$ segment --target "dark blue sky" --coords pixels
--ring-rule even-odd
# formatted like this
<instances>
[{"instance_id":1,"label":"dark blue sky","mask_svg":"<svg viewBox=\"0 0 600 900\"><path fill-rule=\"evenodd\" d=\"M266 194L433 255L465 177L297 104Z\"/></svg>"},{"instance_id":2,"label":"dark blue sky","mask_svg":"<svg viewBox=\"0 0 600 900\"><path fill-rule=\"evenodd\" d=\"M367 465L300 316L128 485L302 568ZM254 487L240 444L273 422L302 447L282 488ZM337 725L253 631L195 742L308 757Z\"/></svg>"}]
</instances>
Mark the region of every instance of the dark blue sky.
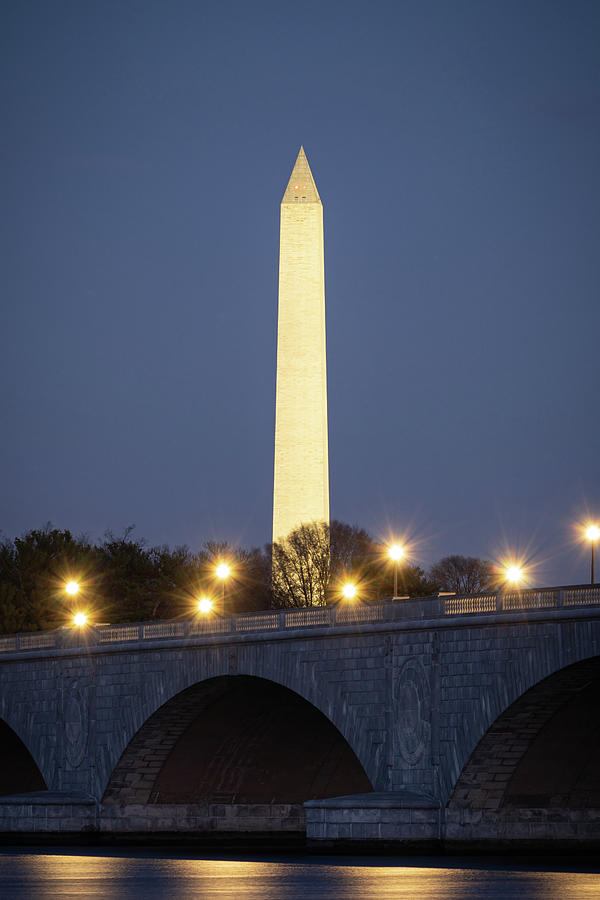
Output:
<instances>
[{"instance_id":1,"label":"dark blue sky","mask_svg":"<svg viewBox=\"0 0 600 900\"><path fill-rule=\"evenodd\" d=\"M195 550L205 538L258 546L271 538L279 204L299 147L304 144L325 209L331 514L384 538L391 530L411 536L422 565L450 552L498 558L509 547L537 561L536 584L586 581L589 549L576 540L575 523L600 514L599 339L600 329L600 5L596 2L224 2L129 0L27 2L4 0L1 13L3 298L0 349L2 419L0 528L9 537L47 522L95 537L131 524L151 543L187 543Z\"/></svg>"}]
</instances>

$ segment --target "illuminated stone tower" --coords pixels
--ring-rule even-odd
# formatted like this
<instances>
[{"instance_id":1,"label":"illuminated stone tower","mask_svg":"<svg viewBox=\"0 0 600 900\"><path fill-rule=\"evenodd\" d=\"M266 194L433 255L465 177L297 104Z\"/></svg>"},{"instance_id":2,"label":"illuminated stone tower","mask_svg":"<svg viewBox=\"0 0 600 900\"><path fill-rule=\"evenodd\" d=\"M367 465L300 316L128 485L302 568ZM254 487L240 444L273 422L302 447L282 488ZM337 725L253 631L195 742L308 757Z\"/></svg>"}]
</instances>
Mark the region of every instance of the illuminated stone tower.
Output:
<instances>
[{"instance_id":1,"label":"illuminated stone tower","mask_svg":"<svg viewBox=\"0 0 600 900\"><path fill-rule=\"evenodd\" d=\"M273 541L281 540L302 522L329 521L329 496L324 271L323 216L322 204L304 151L301 147L281 205L275 445L274 480Z\"/></svg>"}]
</instances>

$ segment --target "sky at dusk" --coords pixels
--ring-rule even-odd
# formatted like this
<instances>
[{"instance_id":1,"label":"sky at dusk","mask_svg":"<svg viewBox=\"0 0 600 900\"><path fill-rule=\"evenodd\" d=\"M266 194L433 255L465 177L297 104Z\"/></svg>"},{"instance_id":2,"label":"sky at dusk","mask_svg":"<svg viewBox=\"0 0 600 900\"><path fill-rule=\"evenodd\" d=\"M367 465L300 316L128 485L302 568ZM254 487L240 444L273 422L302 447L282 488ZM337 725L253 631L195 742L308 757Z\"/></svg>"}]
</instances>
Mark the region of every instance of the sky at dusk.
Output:
<instances>
[{"instance_id":1,"label":"sky at dusk","mask_svg":"<svg viewBox=\"0 0 600 900\"><path fill-rule=\"evenodd\" d=\"M393 533L411 538L414 560L425 566L450 552L499 559L509 548L535 562L533 584L579 583L589 579L589 547L577 539L576 523L600 518L600 7L597 2L449 2L268 2L4 0L0 14L2 233L0 529L9 538L48 522L97 539L135 523L135 534L153 544L198 546L209 538L255 547L271 540L279 205L300 145L304 145L324 207L331 515L383 538Z\"/></svg>"}]
</instances>

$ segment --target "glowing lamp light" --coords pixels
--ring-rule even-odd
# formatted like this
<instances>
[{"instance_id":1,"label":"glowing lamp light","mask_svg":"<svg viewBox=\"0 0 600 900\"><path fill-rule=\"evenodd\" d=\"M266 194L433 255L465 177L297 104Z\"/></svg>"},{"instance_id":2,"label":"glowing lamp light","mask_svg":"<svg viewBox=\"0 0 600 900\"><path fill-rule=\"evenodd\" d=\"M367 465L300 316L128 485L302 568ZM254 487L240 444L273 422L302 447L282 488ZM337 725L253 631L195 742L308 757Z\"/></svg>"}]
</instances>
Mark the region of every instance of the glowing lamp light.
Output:
<instances>
[{"instance_id":1,"label":"glowing lamp light","mask_svg":"<svg viewBox=\"0 0 600 900\"><path fill-rule=\"evenodd\" d=\"M211 612L213 605L211 600L207 597L203 597L198 601L197 605L198 611L204 614L207 614Z\"/></svg>"},{"instance_id":2,"label":"glowing lamp light","mask_svg":"<svg viewBox=\"0 0 600 900\"><path fill-rule=\"evenodd\" d=\"M388 551L388 556L394 563L394 599L398 599L398 572L399 562L405 557L405 552L404 547L396 543L389 546Z\"/></svg>"},{"instance_id":3,"label":"glowing lamp light","mask_svg":"<svg viewBox=\"0 0 600 900\"><path fill-rule=\"evenodd\" d=\"M79 591L79 584L75 581L69 581L65 587L65 592L70 595L76 595Z\"/></svg>"},{"instance_id":4,"label":"glowing lamp light","mask_svg":"<svg viewBox=\"0 0 600 900\"><path fill-rule=\"evenodd\" d=\"M600 528L595 524L590 524L585 531L586 538L590 541L591 551L591 556L590 583L595 584L594 571L594 542L600 538Z\"/></svg>"},{"instance_id":5,"label":"glowing lamp light","mask_svg":"<svg viewBox=\"0 0 600 900\"><path fill-rule=\"evenodd\" d=\"M75 614L73 621L77 627L82 627L86 625L88 618L86 614L82 612L79 612Z\"/></svg>"},{"instance_id":6,"label":"glowing lamp light","mask_svg":"<svg viewBox=\"0 0 600 900\"><path fill-rule=\"evenodd\" d=\"M521 582L524 576L523 571L519 566L509 566L505 571L506 578L511 584L517 585Z\"/></svg>"},{"instance_id":7,"label":"glowing lamp light","mask_svg":"<svg viewBox=\"0 0 600 900\"><path fill-rule=\"evenodd\" d=\"M355 598L357 594L357 589L355 585L351 583L346 583L342 589L342 593L345 598L350 600Z\"/></svg>"},{"instance_id":8,"label":"glowing lamp light","mask_svg":"<svg viewBox=\"0 0 600 900\"><path fill-rule=\"evenodd\" d=\"M229 566L225 563L219 563L216 568L216 574L220 579L224 580L230 576L231 570Z\"/></svg>"}]
</instances>

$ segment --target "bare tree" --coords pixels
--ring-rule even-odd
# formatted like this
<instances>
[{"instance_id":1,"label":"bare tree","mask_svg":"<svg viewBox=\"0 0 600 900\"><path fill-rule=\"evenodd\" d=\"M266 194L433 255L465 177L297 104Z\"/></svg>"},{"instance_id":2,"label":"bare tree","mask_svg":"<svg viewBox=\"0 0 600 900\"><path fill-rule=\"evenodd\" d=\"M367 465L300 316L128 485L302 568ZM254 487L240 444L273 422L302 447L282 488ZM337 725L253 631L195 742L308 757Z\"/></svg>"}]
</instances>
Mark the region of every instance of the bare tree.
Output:
<instances>
[{"instance_id":1,"label":"bare tree","mask_svg":"<svg viewBox=\"0 0 600 900\"><path fill-rule=\"evenodd\" d=\"M331 558L329 526L324 522L315 522L301 525L295 529L283 540L272 545L272 575L273 605L280 608L291 607L320 606L325 605Z\"/></svg>"},{"instance_id":2,"label":"bare tree","mask_svg":"<svg viewBox=\"0 0 600 900\"><path fill-rule=\"evenodd\" d=\"M429 574L430 579L438 585L441 590L465 594L477 594L488 590L492 587L493 573L493 566L491 562L477 558L458 555L450 555L442 559L431 567Z\"/></svg>"},{"instance_id":3,"label":"bare tree","mask_svg":"<svg viewBox=\"0 0 600 900\"><path fill-rule=\"evenodd\" d=\"M283 541L272 545L272 572L273 606L282 608L325 605L340 598L340 587L345 580L356 581L361 601L376 601L392 595L393 577L386 563L387 556L385 547L373 540L365 530L333 519L330 524L319 522L302 525L296 529ZM429 581L419 567L405 563L400 570L401 588L412 596L423 596L435 591L436 585Z\"/></svg>"}]
</instances>

